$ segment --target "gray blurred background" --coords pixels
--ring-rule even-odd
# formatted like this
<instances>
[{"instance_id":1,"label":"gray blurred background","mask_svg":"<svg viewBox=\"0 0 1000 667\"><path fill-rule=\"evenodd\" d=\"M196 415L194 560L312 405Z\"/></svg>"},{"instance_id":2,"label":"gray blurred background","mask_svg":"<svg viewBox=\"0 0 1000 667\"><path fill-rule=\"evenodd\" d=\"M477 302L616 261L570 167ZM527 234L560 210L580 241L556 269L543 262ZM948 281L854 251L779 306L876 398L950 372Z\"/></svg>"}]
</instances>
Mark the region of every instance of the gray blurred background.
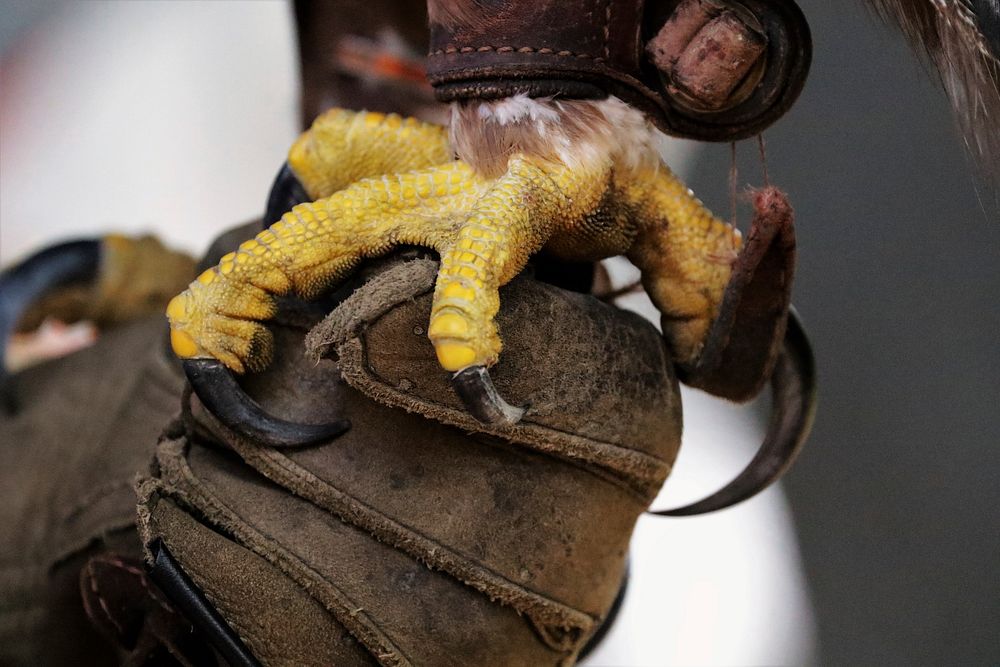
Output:
<instances>
[{"instance_id":1,"label":"gray blurred background","mask_svg":"<svg viewBox=\"0 0 1000 667\"><path fill-rule=\"evenodd\" d=\"M813 437L786 483L818 626L820 663L831 665L983 665L1000 663L1000 347L1000 209L995 190L976 182L943 93L896 34L878 24L858 2L800 1L813 29L816 53L810 81L796 108L767 134L771 179L789 192L797 211L800 260L794 300L813 337L820 369L821 403ZM695 152L688 174L693 189L717 212L728 213L729 147L715 146ZM0 15L0 55L61 6L58 1L8 2ZM284 102L273 112L284 124L265 163L278 166L283 147L294 132L294 110ZM741 183L761 183L755 145L740 145ZM230 185L234 191L265 191L270 172L255 172ZM17 243L8 211L0 219L5 244ZM247 209L221 218L228 224L259 207L251 201ZM22 251L8 246L0 252L6 262ZM104 226L123 215L108 209ZM294 92L275 96L290 101Z\"/></svg>"},{"instance_id":2,"label":"gray blurred background","mask_svg":"<svg viewBox=\"0 0 1000 667\"><path fill-rule=\"evenodd\" d=\"M820 407L813 436L784 485L794 514L817 617L822 661L831 665L995 665L1000 663L1000 272L1000 209L994 189L975 181L945 97L898 36L876 22L857 2L800 1L813 29L816 55L809 84L791 113L767 133L771 178L789 192L796 209L800 258L794 300L811 333L820 367ZM703 196L723 212L727 196L723 175L729 163L728 151L714 148L698 162L692 179ZM756 176L755 160L745 160L742 174Z\"/></svg>"}]
</instances>

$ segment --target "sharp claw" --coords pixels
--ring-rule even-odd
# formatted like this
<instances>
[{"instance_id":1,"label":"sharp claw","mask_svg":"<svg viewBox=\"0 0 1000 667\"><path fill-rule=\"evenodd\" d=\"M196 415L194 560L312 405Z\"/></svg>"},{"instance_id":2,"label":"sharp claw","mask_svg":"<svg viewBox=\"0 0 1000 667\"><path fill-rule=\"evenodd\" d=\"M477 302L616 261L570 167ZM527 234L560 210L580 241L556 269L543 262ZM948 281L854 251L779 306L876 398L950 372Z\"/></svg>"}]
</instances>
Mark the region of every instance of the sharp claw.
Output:
<instances>
[{"instance_id":1,"label":"sharp claw","mask_svg":"<svg viewBox=\"0 0 1000 667\"><path fill-rule=\"evenodd\" d=\"M526 409L513 406L506 402L498 393L487 370L484 366L473 366L454 373L452 380L452 386L463 402L470 413L481 422L489 424L500 424L513 425L520 421Z\"/></svg>"},{"instance_id":2,"label":"sharp claw","mask_svg":"<svg viewBox=\"0 0 1000 667\"><path fill-rule=\"evenodd\" d=\"M266 228L279 220L283 214L291 210L295 205L311 201L303 185L286 162L279 171L274 181L268 197L265 214L263 220L263 227Z\"/></svg>"},{"instance_id":3,"label":"sharp claw","mask_svg":"<svg viewBox=\"0 0 1000 667\"><path fill-rule=\"evenodd\" d=\"M735 479L719 491L695 503L675 509L649 512L661 516L689 516L708 513L732 506L756 495L782 476L797 456L811 429L816 407L815 364L809 340L794 310L790 310L782 351L771 378L773 410L765 439L752 461Z\"/></svg>"},{"instance_id":4,"label":"sharp claw","mask_svg":"<svg viewBox=\"0 0 1000 667\"><path fill-rule=\"evenodd\" d=\"M13 412L15 399L10 395L3 359L9 340L27 309L40 298L52 290L73 283L94 281L98 276L102 254L102 242L96 238L62 243L46 248L13 267L0 273L0 395L7 410Z\"/></svg>"},{"instance_id":5,"label":"sharp claw","mask_svg":"<svg viewBox=\"0 0 1000 667\"><path fill-rule=\"evenodd\" d=\"M302 424L284 420L268 414L240 387L231 371L215 359L189 359L183 361L183 367L194 391L205 406L217 419L232 430L274 447L295 447L332 439L346 432L352 426L347 419L324 424Z\"/></svg>"}]
</instances>

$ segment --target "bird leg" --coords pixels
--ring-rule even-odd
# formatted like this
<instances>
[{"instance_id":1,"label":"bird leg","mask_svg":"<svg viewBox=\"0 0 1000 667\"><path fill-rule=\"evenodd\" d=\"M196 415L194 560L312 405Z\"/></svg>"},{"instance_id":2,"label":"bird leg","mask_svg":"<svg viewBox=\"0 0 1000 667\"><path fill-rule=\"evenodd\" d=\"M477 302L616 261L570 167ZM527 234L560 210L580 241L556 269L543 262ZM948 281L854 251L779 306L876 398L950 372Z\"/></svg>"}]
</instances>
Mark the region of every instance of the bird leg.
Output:
<instances>
[{"instance_id":1,"label":"bird leg","mask_svg":"<svg viewBox=\"0 0 1000 667\"><path fill-rule=\"evenodd\" d=\"M484 174L463 160L451 159L443 129L396 117L334 110L323 117L291 149L288 168L313 202L300 204L203 274L168 305L172 346L204 389L222 368L237 373L264 369L271 358L271 336L263 324L275 314L275 296L291 293L311 299L347 276L363 259L383 255L399 245L418 245L438 251L441 260L428 331L441 367L453 374L453 385L472 413L485 420L512 423L521 417L518 409L506 404L491 385L486 370L496 362L503 346L493 321L499 309L499 288L519 273L532 255L543 249L560 260L585 261L626 253L643 271L643 279L663 317L663 331L679 364L697 364L723 296L740 243L739 233L711 214L648 148L640 160L610 142L605 149L576 151L582 159L564 160L557 155L511 153L498 174ZM236 427L247 418L244 404L231 418ZM282 444L295 444L300 436L281 436Z\"/></svg>"}]
</instances>

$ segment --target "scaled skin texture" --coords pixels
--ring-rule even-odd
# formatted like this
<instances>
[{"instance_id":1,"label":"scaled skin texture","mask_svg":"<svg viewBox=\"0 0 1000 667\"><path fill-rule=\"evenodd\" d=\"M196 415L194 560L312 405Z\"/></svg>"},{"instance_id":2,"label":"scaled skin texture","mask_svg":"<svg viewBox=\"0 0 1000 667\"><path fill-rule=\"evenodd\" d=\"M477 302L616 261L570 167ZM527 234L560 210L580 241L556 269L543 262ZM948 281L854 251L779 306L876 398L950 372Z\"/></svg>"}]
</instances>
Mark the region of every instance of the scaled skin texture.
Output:
<instances>
[{"instance_id":1,"label":"scaled skin texture","mask_svg":"<svg viewBox=\"0 0 1000 667\"><path fill-rule=\"evenodd\" d=\"M428 332L441 366L448 371L495 364L502 346L493 320L500 306L498 289L518 274L533 254L543 250L562 259L593 260L624 254L642 270L643 282L663 317L664 333L677 361L688 364L697 358L716 312L741 240L738 232L712 215L657 157L651 142L638 148L646 154L636 160L636 145L588 151L586 158L573 161L512 152L501 175L487 175L455 157L445 128L397 116L335 109L323 114L290 150L289 165L315 201L294 207L283 218L206 271L168 305L173 350L181 358L216 358L237 373L263 369L271 358L271 336L262 324L275 314L275 296L293 293L305 298L315 297L348 275L363 259L385 254L400 244L436 249L441 259Z\"/></svg>"}]
</instances>

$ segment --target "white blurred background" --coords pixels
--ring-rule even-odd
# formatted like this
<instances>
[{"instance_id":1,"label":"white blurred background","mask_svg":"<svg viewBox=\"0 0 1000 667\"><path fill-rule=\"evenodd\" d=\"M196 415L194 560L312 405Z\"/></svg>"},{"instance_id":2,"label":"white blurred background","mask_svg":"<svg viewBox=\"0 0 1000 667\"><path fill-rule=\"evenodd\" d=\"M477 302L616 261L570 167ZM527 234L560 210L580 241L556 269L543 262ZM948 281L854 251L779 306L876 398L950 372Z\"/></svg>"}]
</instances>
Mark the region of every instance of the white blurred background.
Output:
<instances>
[{"instance_id":1,"label":"white blurred background","mask_svg":"<svg viewBox=\"0 0 1000 667\"><path fill-rule=\"evenodd\" d=\"M52 2L45 13L22 30L3 52L0 94L0 262L5 264L58 238L116 230L126 232L155 231L166 243L193 253L201 253L213 237L234 224L259 216L271 181L297 131L298 76L290 9L282 2L144 2Z\"/></svg>"}]
</instances>

